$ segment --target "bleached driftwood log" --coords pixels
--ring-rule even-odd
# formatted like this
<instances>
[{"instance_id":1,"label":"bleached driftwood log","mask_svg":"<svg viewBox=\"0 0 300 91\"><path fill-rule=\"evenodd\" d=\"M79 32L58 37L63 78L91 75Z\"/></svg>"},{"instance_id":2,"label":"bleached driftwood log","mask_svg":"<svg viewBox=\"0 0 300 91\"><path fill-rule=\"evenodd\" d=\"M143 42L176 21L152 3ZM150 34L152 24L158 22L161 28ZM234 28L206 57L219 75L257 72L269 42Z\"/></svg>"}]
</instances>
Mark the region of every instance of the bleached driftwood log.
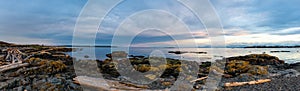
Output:
<instances>
[{"instance_id":1,"label":"bleached driftwood log","mask_svg":"<svg viewBox=\"0 0 300 91\"><path fill-rule=\"evenodd\" d=\"M207 75L206 77L202 77L191 81L189 82L194 82L206 79L209 77Z\"/></svg>"},{"instance_id":2,"label":"bleached driftwood log","mask_svg":"<svg viewBox=\"0 0 300 91\"><path fill-rule=\"evenodd\" d=\"M0 66L0 72L2 72L14 69L24 67L29 66L29 63L17 63L13 64L10 64L2 66Z\"/></svg>"},{"instance_id":3,"label":"bleached driftwood log","mask_svg":"<svg viewBox=\"0 0 300 91\"><path fill-rule=\"evenodd\" d=\"M22 52L15 48L8 48L3 51L7 51L7 53L5 59L6 61L10 61L12 63L19 62L17 63L21 63L25 60L22 58L22 56L27 54L22 53Z\"/></svg>"},{"instance_id":4,"label":"bleached driftwood log","mask_svg":"<svg viewBox=\"0 0 300 91\"><path fill-rule=\"evenodd\" d=\"M272 80L270 79L260 79L262 80L252 81L251 81L247 83L251 85L254 84L258 84L262 83L269 82Z\"/></svg>"},{"instance_id":5,"label":"bleached driftwood log","mask_svg":"<svg viewBox=\"0 0 300 91\"><path fill-rule=\"evenodd\" d=\"M247 84L251 85L264 83L269 82L272 80L270 79L263 79L255 81L243 82L233 82L225 83L225 85L223 86L227 87L240 86L247 85Z\"/></svg>"}]
</instances>

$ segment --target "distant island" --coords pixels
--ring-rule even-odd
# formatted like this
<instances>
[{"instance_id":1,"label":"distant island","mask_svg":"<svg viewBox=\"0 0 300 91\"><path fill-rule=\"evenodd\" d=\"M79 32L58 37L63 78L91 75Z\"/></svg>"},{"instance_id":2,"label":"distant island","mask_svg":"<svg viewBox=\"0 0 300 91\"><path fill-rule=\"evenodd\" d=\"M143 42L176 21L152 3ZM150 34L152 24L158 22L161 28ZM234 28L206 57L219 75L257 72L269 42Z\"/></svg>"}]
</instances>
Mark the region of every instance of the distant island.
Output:
<instances>
[{"instance_id":1,"label":"distant island","mask_svg":"<svg viewBox=\"0 0 300 91\"><path fill-rule=\"evenodd\" d=\"M297 46L247 46L243 48L300 48L300 45L295 45Z\"/></svg>"}]
</instances>

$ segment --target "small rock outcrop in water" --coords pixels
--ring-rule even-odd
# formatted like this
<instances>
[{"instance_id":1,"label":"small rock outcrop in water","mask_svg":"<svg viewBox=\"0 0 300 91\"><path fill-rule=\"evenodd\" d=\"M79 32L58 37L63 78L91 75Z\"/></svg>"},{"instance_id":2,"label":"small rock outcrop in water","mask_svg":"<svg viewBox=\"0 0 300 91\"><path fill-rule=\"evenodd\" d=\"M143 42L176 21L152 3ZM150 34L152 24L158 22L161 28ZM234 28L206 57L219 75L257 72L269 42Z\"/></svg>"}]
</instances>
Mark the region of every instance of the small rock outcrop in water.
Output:
<instances>
[{"instance_id":1,"label":"small rock outcrop in water","mask_svg":"<svg viewBox=\"0 0 300 91\"><path fill-rule=\"evenodd\" d=\"M190 51L192 52L184 51L168 51L168 53L179 54L189 53L202 54L207 54L207 52L196 52Z\"/></svg>"},{"instance_id":2,"label":"small rock outcrop in water","mask_svg":"<svg viewBox=\"0 0 300 91\"><path fill-rule=\"evenodd\" d=\"M275 53L284 52L292 52L290 51L270 51L271 53Z\"/></svg>"}]
</instances>

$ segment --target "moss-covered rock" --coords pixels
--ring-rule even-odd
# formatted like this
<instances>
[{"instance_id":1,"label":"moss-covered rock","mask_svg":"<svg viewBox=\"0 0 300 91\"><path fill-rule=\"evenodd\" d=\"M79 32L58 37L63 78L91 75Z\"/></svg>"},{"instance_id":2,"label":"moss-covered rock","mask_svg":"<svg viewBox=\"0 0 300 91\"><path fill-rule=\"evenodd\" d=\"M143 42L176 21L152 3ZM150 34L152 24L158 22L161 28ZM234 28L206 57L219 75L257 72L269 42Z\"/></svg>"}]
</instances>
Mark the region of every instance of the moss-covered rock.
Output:
<instances>
[{"instance_id":1,"label":"moss-covered rock","mask_svg":"<svg viewBox=\"0 0 300 91\"><path fill-rule=\"evenodd\" d=\"M252 66L251 66L247 73L249 73L253 75L267 75L268 73L268 66L264 66L254 65Z\"/></svg>"},{"instance_id":2,"label":"moss-covered rock","mask_svg":"<svg viewBox=\"0 0 300 91\"><path fill-rule=\"evenodd\" d=\"M261 66L269 65L273 65L284 64L284 61L283 60L279 60L279 58L275 56L272 56L268 54L252 54L243 56L231 57L227 58L226 57L227 61L239 60L248 61L250 64L255 65L263 65Z\"/></svg>"},{"instance_id":3,"label":"moss-covered rock","mask_svg":"<svg viewBox=\"0 0 300 91\"><path fill-rule=\"evenodd\" d=\"M226 64L225 71L226 74L234 75L238 75L242 73L246 73L250 68L251 64L250 66L249 62L246 61L234 60L232 61L231 61Z\"/></svg>"},{"instance_id":4,"label":"moss-covered rock","mask_svg":"<svg viewBox=\"0 0 300 91\"><path fill-rule=\"evenodd\" d=\"M146 72L150 71L155 72L159 72L165 69L161 77L171 77L169 76L177 77L179 73L182 69L181 68L181 64L180 60L171 59L167 58L168 59L160 58L142 58L144 59L136 58L123 59L119 60L115 59L115 61L120 61L116 63L113 60L115 56L115 58L127 56L127 53L119 51L115 52L111 53L113 54L108 54L105 56L109 57L103 61L99 61L98 64L99 69L100 67L100 72L104 74L108 74L113 77L117 77L120 76L116 68L119 68L115 66L122 65L123 65L122 63L124 63L129 60L133 68L137 71L142 72ZM161 64L158 67L153 67L150 65L150 61L155 64ZM166 64L162 64L160 63L163 61L167 61ZM122 64L116 64L118 63L120 63ZM129 68L125 68L123 69L127 69Z\"/></svg>"},{"instance_id":5,"label":"moss-covered rock","mask_svg":"<svg viewBox=\"0 0 300 91\"><path fill-rule=\"evenodd\" d=\"M226 64L225 71L225 73L228 74L235 76L245 73L249 73L253 75L264 75L268 74L268 67L266 66L255 65L251 65L248 61L234 60L231 61Z\"/></svg>"},{"instance_id":6,"label":"moss-covered rock","mask_svg":"<svg viewBox=\"0 0 300 91\"><path fill-rule=\"evenodd\" d=\"M49 74L53 73L60 72L67 68L67 66L60 60L56 60L58 61L44 59L36 58L32 57L34 58L31 58L25 61L25 62L30 63L30 65L34 66L38 66L41 68L39 69L31 70L35 72L31 72L33 73L38 73L36 72L45 73L49 73Z\"/></svg>"}]
</instances>

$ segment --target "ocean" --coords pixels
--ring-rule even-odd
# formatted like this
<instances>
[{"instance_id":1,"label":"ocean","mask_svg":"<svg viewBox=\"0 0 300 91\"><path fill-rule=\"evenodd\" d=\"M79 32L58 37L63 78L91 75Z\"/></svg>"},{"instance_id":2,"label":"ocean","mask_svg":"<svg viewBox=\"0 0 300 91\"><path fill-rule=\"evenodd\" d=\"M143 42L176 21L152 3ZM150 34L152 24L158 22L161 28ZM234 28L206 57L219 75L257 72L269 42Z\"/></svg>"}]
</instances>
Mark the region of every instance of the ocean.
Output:
<instances>
[{"instance_id":1,"label":"ocean","mask_svg":"<svg viewBox=\"0 0 300 91\"><path fill-rule=\"evenodd\" d=\"M155 51L159 51L161 56L168 58L179 59L201 62L208 61L214 61L215 59L219 59L223 57L241 56L251 54L260 54L265 53L270 55L275 56L282 60L283 60L287 63L293 63L300 62L300 48L168 48L148 47L130 47L132 48L128 48L128 54L131 55L140 56L144 56L148 57L149 55ZM107 54L112 52L110 51L114 51L127 50L127 48L118 48L98 47L93 48L91 47L76 47L78 50L69 54L76 58L84 60L87 59L94 59L103 60L107 58L106 55ZM171 51L181 51L190 52L188 53L178 54L170 53L168 52ZM207 52L206 54L190 53L191 52Z\"/></svg>"}]
</instances>

